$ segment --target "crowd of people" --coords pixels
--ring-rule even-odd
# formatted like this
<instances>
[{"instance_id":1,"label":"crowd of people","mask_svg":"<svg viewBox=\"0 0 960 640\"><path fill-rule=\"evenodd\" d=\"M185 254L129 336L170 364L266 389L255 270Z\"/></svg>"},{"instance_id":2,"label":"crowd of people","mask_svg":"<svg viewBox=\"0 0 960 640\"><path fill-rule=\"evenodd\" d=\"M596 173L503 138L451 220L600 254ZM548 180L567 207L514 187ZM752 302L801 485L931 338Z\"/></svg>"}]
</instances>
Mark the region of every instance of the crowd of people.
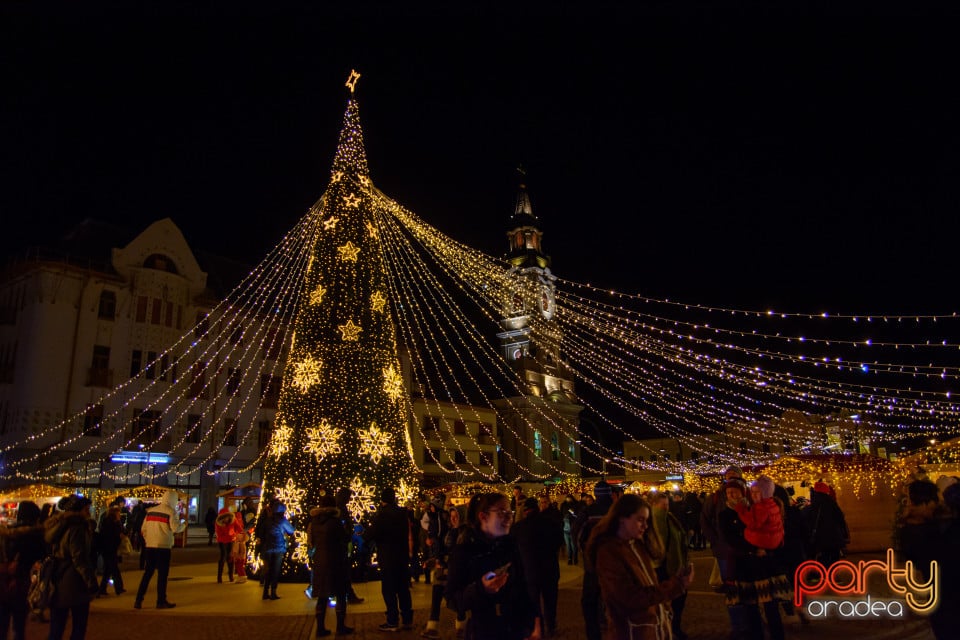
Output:
<instances>
[{"instance_id":1,"label":"crowd of people","mask_svg":"<svg viewBox=\"0 0 960 640\"><path fill-rule=\"evenodd\" d=\"M694 577L690 551L708 548L716 562L709 583L724 596L732 640L783 639L783 614L810 623L792 604L792 578L802 561L816 560L828 568L843 557L851 535L833 489L821 480L808 487L809 495L796 495L764 474L748 484L738 466L726 469L719 488L711 494L656 492L635 495L603 481L582 495L526 497L518 485L511 496L495 492L477 493L466 504L453 505L442 493L402 507L390 487L381 491L379 507L364 530L348 513L349 490L323 496L311 511L307 535L311 570L307 595L316 599L316 637L352 634L346 623L347 603L361 602L351 587L352 578L364 579L365 555L374 550L386 617L379 630L389 632L413 629L411 583L423 579L431 588L430 610L422 638L439 638L442 606L453 611L456 638L474 640L538 640L556 634L560 562L582 566L583 637L592 640L684 640L683 619L687 590ZM62 498L54 509L42 510L33 502L20 502L16 525L0 530L0 560L15 558L16 580L23 587L0 595L0 640L12 623L14 640L23 639L29 610L26 595L31 565L51 553L57 560L55 597L49 604L50 640L62 638L72 617L71 638L84 638L91 600L107 595L110 584L118 596L125 591L118 557L132 541L139 549L143 570L133 607L140 608L156 572L158 609L175 607L167 598L166 586L174 535L184 528L174 491L167 491L159 503L137 504L130 510L121 498L106 508L98 522L90 516L91 500L76 494ZM948 639L960 623L960 530L960 481L945 476L936 483L917 478L907 486L896 520L893 545L927 581L933 559L940 563L941 605L929 618L935 637ZM267 498L261 506L246 498L235 512L225 508L205 518L219 549L217 581L246 581L247 541L256 540L263 600L276 600L281 565L294 532L282 502ZM327 627L328 602L335 602L335 626Z\"/></svg>"}]
</instances>

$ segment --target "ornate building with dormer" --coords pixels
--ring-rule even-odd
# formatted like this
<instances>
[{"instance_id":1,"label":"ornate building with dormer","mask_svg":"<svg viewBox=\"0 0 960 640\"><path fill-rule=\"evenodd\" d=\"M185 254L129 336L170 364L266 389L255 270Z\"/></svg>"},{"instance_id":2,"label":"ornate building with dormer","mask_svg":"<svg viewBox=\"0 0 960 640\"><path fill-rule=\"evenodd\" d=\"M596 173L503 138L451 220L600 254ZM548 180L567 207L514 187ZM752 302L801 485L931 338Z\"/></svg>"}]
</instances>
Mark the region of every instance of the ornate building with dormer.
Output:
<instances>
[{"instance_id":1,"label":"ornate building with dormer","mask_svg":"<svg viewBox=\"0 0 960 640\"><path fill-rule=\"evenodd\" d=\"M521 181L507 236L509 249L506 258L510 264L507 276L516 283L503 301L502 331L497 334L503 355L519 377L523 394L495 401L498 413L499 467L501 476L509 482L517 478L557 476L563 473L579 474L580 459L578 417L583 408L577 401L572 373L562 359L561 348L562 336L557 321L556 289L549 256L544 253L539 219L534 215L526 185Z\"/></svg>"}]
</instances>

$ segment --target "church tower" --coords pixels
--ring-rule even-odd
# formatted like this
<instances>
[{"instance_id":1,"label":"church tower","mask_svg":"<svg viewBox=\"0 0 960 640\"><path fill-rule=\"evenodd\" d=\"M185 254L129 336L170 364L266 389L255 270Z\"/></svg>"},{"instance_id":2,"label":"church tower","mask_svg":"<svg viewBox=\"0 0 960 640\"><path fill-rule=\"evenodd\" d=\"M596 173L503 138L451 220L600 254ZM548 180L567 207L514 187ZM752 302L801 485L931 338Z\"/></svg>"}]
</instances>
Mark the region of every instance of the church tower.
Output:
<instances>
[{"instance_id":1,"label":"church tower","mask_svg":"<svg viewBox=\"0 0 960 640\"><path fill-rule=\"evenodd\" d=\"M579 473L578 416L583 407L576 403L573 376L561 357L562 336L557 321L556 288L550 257L543 251L541 223L534 213L522 168L516 203L507 231L508 251L506 258L510 265L507 276L516 285L504 295L501 324L503 330L498 333L502 354L522 379L523 395L496 402L501 422L499 434L502 449L500 463L501 474L505 480L535 476L556 476Z\"/></svg>"}]
</instances>

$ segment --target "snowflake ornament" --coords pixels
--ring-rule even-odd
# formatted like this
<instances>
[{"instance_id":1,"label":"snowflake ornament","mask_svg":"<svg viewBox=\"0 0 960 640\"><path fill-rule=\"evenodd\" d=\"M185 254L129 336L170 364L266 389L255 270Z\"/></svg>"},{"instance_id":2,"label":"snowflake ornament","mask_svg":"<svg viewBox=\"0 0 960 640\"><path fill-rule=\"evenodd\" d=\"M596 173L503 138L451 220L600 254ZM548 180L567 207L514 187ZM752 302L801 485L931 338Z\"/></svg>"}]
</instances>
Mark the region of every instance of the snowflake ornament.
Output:
<instances>
[{"instance_id":1,"label":"snowflake ornament","mask_svg":"<svg viewBox=\"0 0 960 640\"><path fill-rule=\"evenodd\" d=\"M280 487L276 488L275 493L277 500L285 504L289 513L293 515L298 515L302 513L301 502L306 497L307 489L301 489L297 487L293 479L290 477L284 487Z\"/></svg>"},{"instance_id":2,"label":"snowflake ornament","mask_svg":"<svg viewBox=\"0 0 960 640\"><path fill-rule=\"evenodd\" d=\"M398 504L404 504L407 502L416 500L416 489L414 486L408 485L404 479L401 479L399 488L396 491L396 493Z\"/></svg>"},{"instance_id":3,"label":"snowflake ornament","mask_svg":"<svg viewBox=\"0 0 960 640\"><path fill-rule=\"evenodd\" d=\"M291 555L291 561L308 565L310 560L309 555L309 550L307 537L307 533L299 530L294 532L294 538L297 544Z\"/></svg>"},{"instance_id":4,"label":"snowflake ornament","mask_svg":"<svg viewBox=\"0 0 960 640\"><path fill-rule=\"evenodd\" d=\"M320 370L322 366L322 362L308 355L308 356L294 365L294 371L292 384L302 393L307 393L312 386L320 383Z\"/></svg>"},{"instance_id":5,"label":"snowflake ornament","mask_svg":"<svg viewBox=\"0 0 960 640\"><path fill-rule=\"evenodd\" d=\"M392 453L392 447L390 446L391 434L380 429L375 422L371 422L370 428L366 430L362 429L359 432L361 442L358 452L359 455L369 455L374 464L378 464L382 458Z\"/></svg>"},{"instance_id":6,"label":"snowflake ornament","mask_svg":"<svg viewBox=\"0 0 960 640\"><path fill-rule=\"evenodd\" d=\"M341 453L342 450L339 443L340 437L344 434L344 430L332 426L326 418L322 418L318 427L307 428L307 442L302 451L312 454L319 462L329 455Z\"/></svg>"},{"instance_id":7,"label":"snowflake ornament","mask_svg":"<svg viewBox=\"0 0 960 640\"><path fill-rule=\"evenodd\" d=\"M393 365L383 369L384 381L383 389L392 400L397 400L403 395L403 382L401 376L396 370Z\"/></svg>"},{"instance_id":8,"label":"snowflake ornament","mask_svg":"<svg viewBox=\"0 0 960 640\"><path fill-rule=\"evenodd\" d=\"M271 436L268 455L272 457L280 457L281 455L290 451L290 442L293 432L292 428L283 423L278 423Z\"/></svg>"},{"instance_id":9,"label":"snowflake ornament","mask_svg":"<svg viewBox=\"0 0 960 640\"><path fill-rule=\"evenodd\" d=\"M347 507L355 521L359 521L366 513L372 513L376 510L375 495L375 487L371 485L364 485L358 476L351 481L350 488L352 493L351 498L347 503Z\"/></svg>"}]
</instances>

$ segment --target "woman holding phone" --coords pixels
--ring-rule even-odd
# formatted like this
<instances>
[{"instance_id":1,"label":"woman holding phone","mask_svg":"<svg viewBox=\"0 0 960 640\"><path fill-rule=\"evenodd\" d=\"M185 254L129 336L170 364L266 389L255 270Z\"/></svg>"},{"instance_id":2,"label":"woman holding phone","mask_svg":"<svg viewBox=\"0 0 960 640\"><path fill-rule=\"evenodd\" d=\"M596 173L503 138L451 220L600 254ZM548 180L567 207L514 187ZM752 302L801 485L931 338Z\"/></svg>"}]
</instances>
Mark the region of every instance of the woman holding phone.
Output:
<instances>
[{"instance_id":1,"label":"woman holding phone","mask_svg":"<svg viewBox=\"0 0 960 640\"><path fill-rule=\"evenodd\" d=\"M608 619L605 640L665 640L672 637L670 602L685 592L693 578L693 565L688 565L675 575L662 582L658 580L653 564L654 558L663 558L664 546L651 523L651 509L640 496L629 494L619 499L595 526L588 541L586 552L596 568Z\"/></svg>"},{"instance_id":2,"label":"woman holding phone","mask_svg":"<svg viewBox=\"0 0 960 640\"><path fill-rule=\"evenodd\" d=\"M509 534L513 516L507 496L497 493L487 493L479 496L476 505L476 526L466 530L451 554L446 593L448 602L455 603L459 613L471 612L471 616L467 623L465 638L469 640L538 640L541 636L541 622L538 606L530 601L527 595L522 574L522 562L513 539Z\"/></svg>"}]
</instances>

